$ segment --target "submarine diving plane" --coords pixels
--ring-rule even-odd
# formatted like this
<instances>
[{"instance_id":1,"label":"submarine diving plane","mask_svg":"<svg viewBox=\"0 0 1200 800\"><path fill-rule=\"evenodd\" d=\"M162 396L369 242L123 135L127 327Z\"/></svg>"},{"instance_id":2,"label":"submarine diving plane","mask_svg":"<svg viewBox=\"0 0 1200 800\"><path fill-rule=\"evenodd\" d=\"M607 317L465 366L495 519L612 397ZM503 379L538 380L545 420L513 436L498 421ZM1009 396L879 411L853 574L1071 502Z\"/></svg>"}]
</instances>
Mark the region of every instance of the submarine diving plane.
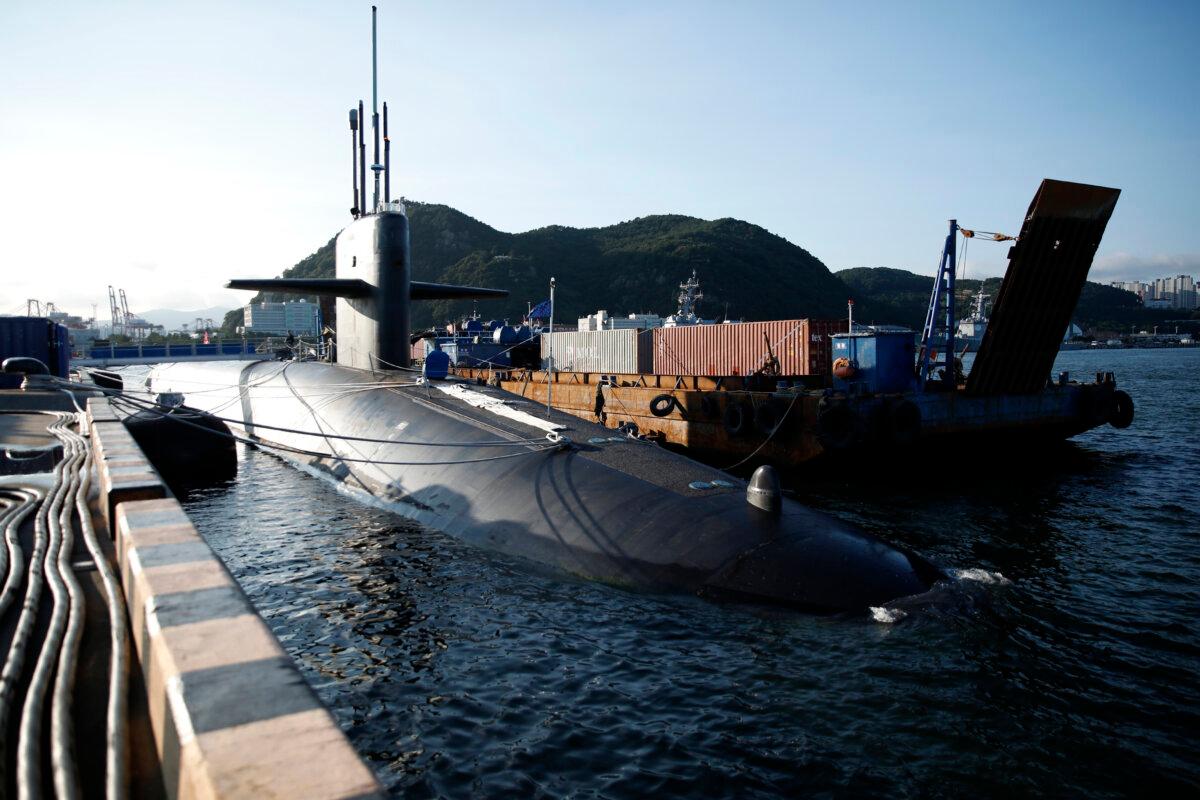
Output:
<instances>
[{"instance_id":1,"label":"submarine diving plane","mask_svg":"<svg viewBox=\"0 0 1200 800\"><path fill-rule=\"evenodd\" d=\"M289 361L174 363L155 368L147 382L154 393L181 392L189 406L224 416L256 443L308 472L340 484L359 497L474 544L541 563L573 575L639 589L695 592L707 597L780 605L821 613L853 612L926 591L947 576L923 558L783 496L771 467L760 467L748 483L678 454L497 389L454 379L426 379L410 368L410 302L429 299L504 297L503 290L426 283L411 280L409 220L402 202L391 200L386 103L381 128L376 89L372 88L373 192L368 209L363 104L349 113L355 155L353 220L336 238L336 279L251 279L230 281L229 288L336 296L336 363Z\"/></svg>"}]
</instances>

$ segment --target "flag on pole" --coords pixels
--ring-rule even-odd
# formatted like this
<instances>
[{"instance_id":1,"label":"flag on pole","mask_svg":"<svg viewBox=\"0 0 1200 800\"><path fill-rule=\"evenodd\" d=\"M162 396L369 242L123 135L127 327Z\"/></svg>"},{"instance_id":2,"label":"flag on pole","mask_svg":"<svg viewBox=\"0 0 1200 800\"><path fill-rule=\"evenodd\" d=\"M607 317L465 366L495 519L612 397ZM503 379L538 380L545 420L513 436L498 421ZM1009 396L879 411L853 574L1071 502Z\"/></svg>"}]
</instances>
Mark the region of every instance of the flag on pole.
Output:
<instances>
[{"instance_id":1,"label":"flag on pole","mask_svg":"<svg viewBox=\"0 0 1200 800\"><path fill-rule=\"evenodd\" d=\"M528 315L529 319L547 319L550 317L551 305L550 300L548 299L541 302L532 308Z\"/></svg>"}]
</instances>

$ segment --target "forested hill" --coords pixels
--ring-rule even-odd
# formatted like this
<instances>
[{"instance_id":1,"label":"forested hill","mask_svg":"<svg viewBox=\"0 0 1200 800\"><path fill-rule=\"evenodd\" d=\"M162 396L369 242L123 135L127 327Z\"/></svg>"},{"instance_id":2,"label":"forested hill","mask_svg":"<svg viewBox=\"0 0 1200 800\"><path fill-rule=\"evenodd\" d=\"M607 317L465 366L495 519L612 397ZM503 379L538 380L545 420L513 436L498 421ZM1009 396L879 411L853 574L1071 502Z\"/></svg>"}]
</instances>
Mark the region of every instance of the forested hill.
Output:
<instances>
[{"instance_id":1,"label":"forested hill","mask_svg":"<svg viewBox=\"0 0 1200 800\"><path fill-rule=\"evenodd\" d=\"M892 268L854 268L834 273L804 249L751 223L728 218L709 221L680 215L649 216L601 228L578 229L556 225L516 234L501 232L448 206L408 201L414 280L509 289L507 300L478 301L478 312L486 318L521 319L528 305L547 298L549 277L557 278L556 313L563 323L604 308L614 315L645 311L667 315L675 310L678 285L696 269L704 294L699 313L708 318L729 318L752 320L810 317L844 318L847 298L856 300L855 319L865 323L899 324L921 329L932 286L932 277ZM1086 329L1127 330L1131 324L1150 325L1181 313L1145 310L1132 293L1090 282L1085 285L1074 319ZM472 301L414 301L411 320L414 330L460 318L472 310ZM334 277L334 243L332 239L314 253L283 272L283 277ZM960 317L969 313L969 296L979 288L980 281L959 280ZM224 329L228 332L243 322L240 308L226 314ZM1001 279L992 277L982 283L994 300Z\"/></svg>"},{"instance_id":2,"label":"forested hill","mask_svg":"<svg viewBox=\"0 0 1200 800\"><path fill-rule=\"evenodd\" d=\"M750 320L807 317L841 317L848 291L822 262L800 247L753 224L733 219L705 220L679 215L650 216L601 228L578 229L556 225L516 234L501 232L448 206L408 201L414 280L509 289L507 300L478 301L478 312L486 318L520 319L530 303L546 299L550 276L557 278L556 315L565 322L603 308L616 316L642 310L665 315L674 311L679 284L696 269L704 295L699 311L705 317L729 317ZM429 301L413 303L412 321L414 330L457 318L471 312L472 301ZM283 277L334 277L333 240L283 273ZM241 324L240 308L226 315L226 330Z\"/></svg>"},{"instance_id":3,"label":"forested hill","mask_svg":"<svg viewBox=\"0 0 1200 800\"><path fill-rule=\"evenodd\" d=\"M933 285L933 277L891 268L856 268L839 271L835 274L847 287L849 294L855 301L855 319L866 324L897 324L910 326L919 332L922 328ZM1134 293L1088 281L1084 286L1072 320L1086 330L1127 331L1130 325L1152 325L1190 312L1146 310ZM971 309L971 297L982 286L989 298L989 307L996 297L1002 278L996 277L983 280L960 280L955 284L959 318L967 316Z\"/></svg>"}]
</instances>

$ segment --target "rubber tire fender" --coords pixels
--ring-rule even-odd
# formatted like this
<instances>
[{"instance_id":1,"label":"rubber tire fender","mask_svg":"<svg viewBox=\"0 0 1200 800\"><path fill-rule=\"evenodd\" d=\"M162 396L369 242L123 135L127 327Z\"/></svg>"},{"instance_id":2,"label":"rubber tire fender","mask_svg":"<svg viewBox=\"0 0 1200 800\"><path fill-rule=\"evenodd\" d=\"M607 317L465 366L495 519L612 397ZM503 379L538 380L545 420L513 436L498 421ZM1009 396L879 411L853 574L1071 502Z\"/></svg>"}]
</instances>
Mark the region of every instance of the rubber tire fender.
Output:
<instances>
[{"instance_id":1,"label":"rubber tire fender","mask_svg":"<svg viewBox=\"0 0 1200 800\"><path fill-rule=\"evenodd\" d=\"M656 396L650 401L649 408L652 415L659 418L665 417L671 414L677 403L676 398L671 394L664 393Z\"/></svg>"},{"instance_id":2,"label":"rubber tire fender","mask_svg":"<svg viewBox=\"0 0 1200 800\"><path fill-rule=\"evenodd\" d=\"M726 405L722 418L722 423L725 430L732 437L741 437L747 432L750 425L752 415L744 402L735 400Z\"/></svg>"},{"instance_id":3,"label":"rubber tire fender","mask_svg":"<svg viewBox=\"0 0 1200 800\"><path fill-rule=\"evenodd\" d=\"M1110 412L1108 416L1108 421L1114 428L1123 429L1129 427L1132 423L1135 413L1134 404L1130 395L1121 390L1115 390L1112 395L1110 402Z\"/></svg>"},{"instance_id":4,"label":"rubber tire fender","mask_svg":"<svg viewBox=\"0 0 1200 800\"><path fill-rule=\"evenodd\" d=\"M820 404L817 422L818 438L823 447L836 450L846 448L854 444L858 437L859 420L856 413L844 403L828 403L823 398Z\"/></svg>"},{"instance_id":5,"label":"rubber tire fender","mask_svg":"<svg viewBox=\"0 0 1200 800\"><path fill-rule=\"evenodd\" d=\"M911 445L921 437L922 419L920 408L910 400L902 400L891 405L888 414L888 422L889 436L892 442L898 445Z\"/></svg>"},{"instance_id":6,"label":"rubber tire fender","mask_svg":"<svg viewBox=\"0 0 1200 800\"><path fill-rule=\"evenodd\" d=\"M756 429L765 436L771 436L781 424L786 409L781 408L780 404L769 398L755 409L753 421Z\"/></svg>"}]
</instances>

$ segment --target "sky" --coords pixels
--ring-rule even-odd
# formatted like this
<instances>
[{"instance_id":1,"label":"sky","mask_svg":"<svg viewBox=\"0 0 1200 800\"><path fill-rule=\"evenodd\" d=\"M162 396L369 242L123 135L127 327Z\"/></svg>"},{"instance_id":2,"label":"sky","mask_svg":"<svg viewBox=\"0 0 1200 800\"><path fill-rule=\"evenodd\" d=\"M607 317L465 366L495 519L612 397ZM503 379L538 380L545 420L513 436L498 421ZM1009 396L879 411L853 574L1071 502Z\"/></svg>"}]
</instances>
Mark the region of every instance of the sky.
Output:
<instances>
[{"instance_id":1,"label":"sky","mask_svg":"<svg viewBox=\"0 0 1200 800\"><path fill-rule=\"evenodd\" d=\"M1116 186L1123 192L1091 272L1096 281L1200 273L1200 61L1200 3L914 3L379 2L380 99L390 102L394 194L450 205L498 229L517 232L549 225L602 226L658 212L747 219L807 249L831 268L888 266L933 275L949 217L974 228L1015 234L1042 177ZM241 305L249 296L222 288L228 277L272 277L318 248L350 220L351 195L348 108L370 95L370 3L344 2L4 2L0 11L0 314L13 313L31 296L88 317L95 303L104 317L109 284L126 290L132 310ZM967 254L966 277L1003 274L1006 247L979 242Z\"/></svg>"}]
</instances>

